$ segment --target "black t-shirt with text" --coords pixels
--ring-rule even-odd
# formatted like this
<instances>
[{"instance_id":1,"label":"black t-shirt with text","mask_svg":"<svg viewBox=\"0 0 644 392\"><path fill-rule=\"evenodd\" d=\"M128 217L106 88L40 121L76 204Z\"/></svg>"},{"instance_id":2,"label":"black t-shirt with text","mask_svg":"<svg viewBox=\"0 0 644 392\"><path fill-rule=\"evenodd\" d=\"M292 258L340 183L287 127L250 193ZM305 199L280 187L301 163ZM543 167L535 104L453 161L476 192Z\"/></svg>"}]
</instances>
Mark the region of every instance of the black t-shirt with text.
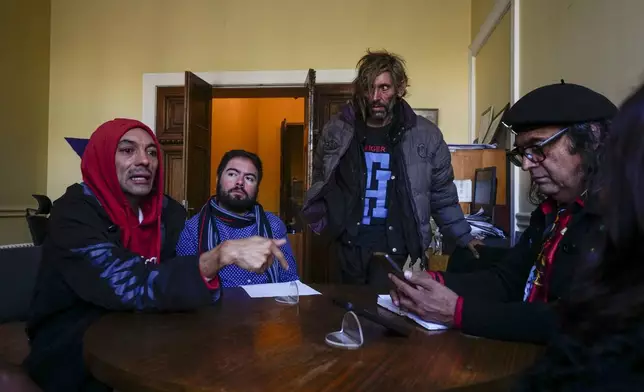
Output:
<instances>
[{"instance_id":1,"label":"black t-shirt with text","mask_svg":"<svg viewBox=\"0 0 644 392\"><path fill-rule=\"evenodd\" d=\"M390 163L391 157L387 142L388 132L388 126L385 127L375 128L368 127L365 134L364 153L366 176L363 212L361 221L361 225L366 226L384 225L388 214L387 205L389 189L389 183L392 175Z\"/></svg>"}]
</instances>

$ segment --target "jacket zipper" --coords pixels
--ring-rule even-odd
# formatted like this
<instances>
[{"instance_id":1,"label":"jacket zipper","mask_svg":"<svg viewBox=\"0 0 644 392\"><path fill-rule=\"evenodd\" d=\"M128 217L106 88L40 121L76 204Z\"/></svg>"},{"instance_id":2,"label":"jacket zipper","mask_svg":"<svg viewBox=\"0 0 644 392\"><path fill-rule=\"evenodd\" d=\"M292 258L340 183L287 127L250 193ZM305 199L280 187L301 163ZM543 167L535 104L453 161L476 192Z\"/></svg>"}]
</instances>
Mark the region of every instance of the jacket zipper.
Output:
<instances>
[{"instance_id":1,"label":"jacket zipper","mask_svg":"<svg viewBox=\"0 0 644 392\"><path fill-rule=\"evenodd\" d=\"M418 220L418 215L416 206L413 199L413 196L405 162L404 161L403 152L401 146L401 151L400 160L402 160L402 169L404 177L405 188L407 189L408 197L409 198L413 213L413 217L416 224L416 230L419 237L419 241L421 246L421 263L427 267L425 260L424 253L426 249L424 249L423 239L419 221ZM431 202L430 207L429 216L431 220ZM431 229L431 223L430 225L430 231Z\"/></svg>"}]
</instances>

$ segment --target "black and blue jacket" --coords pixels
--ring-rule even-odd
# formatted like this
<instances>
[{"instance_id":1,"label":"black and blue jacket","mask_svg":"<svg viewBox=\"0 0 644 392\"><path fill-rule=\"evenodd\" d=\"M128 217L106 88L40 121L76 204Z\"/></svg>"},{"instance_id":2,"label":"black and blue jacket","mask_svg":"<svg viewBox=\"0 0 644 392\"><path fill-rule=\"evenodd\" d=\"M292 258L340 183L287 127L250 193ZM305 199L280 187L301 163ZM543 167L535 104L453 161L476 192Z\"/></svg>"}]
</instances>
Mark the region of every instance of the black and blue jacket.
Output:
<instances>
[{"instance_id":1,"label":"black and blue jacket","mask_svg":"<svg viewBox=\"0 0 644 392\"><path fill-rule=\"evenodd\" d=\"M219 292L210 292L200 274L197 256L176 257L175 248L186 219L185 209L170 197L165 197L162 212L162 246L160 264L145 263L145 259L121 246L119 227L114 225L95 197L79 183L69 187L64 195L55 202L50 216L49 233L43 245L42 260L34 292L27 325L27 332L32 350L24 364L32 378L46 391L70 391L85 390L85 384L90 377L83 362L82 339L87 328L101 316L110 311L135 311L144 312L185 311L209 305L218 299Z\"/></svg>"}]
</instances>

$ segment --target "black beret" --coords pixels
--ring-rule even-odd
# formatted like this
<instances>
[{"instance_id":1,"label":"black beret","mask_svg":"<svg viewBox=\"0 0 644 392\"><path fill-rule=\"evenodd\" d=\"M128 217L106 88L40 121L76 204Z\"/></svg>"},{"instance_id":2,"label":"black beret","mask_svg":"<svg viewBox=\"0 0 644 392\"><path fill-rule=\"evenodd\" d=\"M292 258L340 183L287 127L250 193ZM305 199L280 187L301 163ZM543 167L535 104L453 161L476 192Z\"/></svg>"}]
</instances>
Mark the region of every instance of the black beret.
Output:
<instances>
[{"instance_id":1,"label":"black beret","mask_svg":"<svg viewBox=\"0 0 644 392\"><path fill-rule=\"evenodd\" d=\"M616 114L618 109L608 98L584 86L562 82L560 83L544 86L531 91L516 102L503 116L503 122L516 133L525 132L547 126L559 125L561 126L612 119Z\"/></svg>"}]
</instances>

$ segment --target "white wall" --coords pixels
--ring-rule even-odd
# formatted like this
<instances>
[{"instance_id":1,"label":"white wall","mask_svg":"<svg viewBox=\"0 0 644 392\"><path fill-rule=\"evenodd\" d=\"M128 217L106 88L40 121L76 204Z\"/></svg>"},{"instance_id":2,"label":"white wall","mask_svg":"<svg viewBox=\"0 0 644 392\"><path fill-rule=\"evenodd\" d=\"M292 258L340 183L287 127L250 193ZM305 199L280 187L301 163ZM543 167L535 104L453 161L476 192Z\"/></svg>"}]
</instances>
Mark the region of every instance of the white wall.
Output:
<instances>
[{"instance_id":1,"label":"white wall","mask_svg":"<svg viewBox=\"0 0 644 392\"><path fill-rule=\"evenodd\" d=\"M524 95L535 88L547 84L556 83L563 79L568 82L581 84L604 94L618 105L636 87L644 81L644 26L642 22L644 15L644 0L520 0L520 94ZM518 211L526 213L535 208L526 200L529 175L523 172L520 181L523 194L520 200Z\"/></svg>"},{"instance_id":2,"label":"white wall","mask_svg":"<svg viewBox=\"0 0 644 392\"><path fill-rule=\"evenodd\" d=\"M494 115L500 112L505 105L510 102L511 88L511 62L510 58L511 52L510 34L511 30L511 12L507 12L503 17L477 55L475 62L476 69L475 74L476 91L475 110L476 117L475 121L477 136L480 142L479 127L480 115L487 108L492 106Z\"/></svg>"}]
</instances>

